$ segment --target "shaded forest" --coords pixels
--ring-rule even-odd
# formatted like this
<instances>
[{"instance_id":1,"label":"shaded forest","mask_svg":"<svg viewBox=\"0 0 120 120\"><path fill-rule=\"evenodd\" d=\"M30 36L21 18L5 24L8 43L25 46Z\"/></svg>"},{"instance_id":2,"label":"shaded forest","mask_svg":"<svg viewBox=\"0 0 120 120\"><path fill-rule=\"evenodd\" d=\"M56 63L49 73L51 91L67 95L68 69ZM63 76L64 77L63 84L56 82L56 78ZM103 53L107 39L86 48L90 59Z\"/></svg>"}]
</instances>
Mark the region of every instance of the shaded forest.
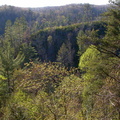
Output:
<instances>
[{"instance_id":1,"label":"shaded forest","mask_svg":"<svg viewBox=\"0 0 120 120\"><path fill-rule=\"evenodd\" d=\"M32 45L36 50L38 54L38 57L43 61L49 61L54 62L58 61L62 63L67 67L76 67L78 66L79 56L78 52L80 48L78 42L79 42L79 38L78 38L81 31L83 32L81 35L81 36L85 34L86 31L92 31L90 30L98 31L98 34L100 38L104 37L106 29L105 27L106 23L102 21L97 21L99 22L83 23L75 24L63 27L61 26L62 27L47 28L39 31L35 34L33 34L31 38L32 42ZM87 44L88 47L89 45L93 43L89 41L85 41L87 42L85 43L80 44L84 46ZM81 51L81 52L85 51L85 49ZM89 38L89 35L85 35L88 36Z\"/></svg>"},{"instance_id":2,"label":"shaded forest","mask_svg":"<svg viewBox=\"0 0 120 120\"><path fill-rule=\"evenodd\" d=\"M35 8L19 8L11 6L0 6L0 27L1 28L0 35L0 120L120 120L120 69L120 2L116 0L111 0L110 5L104 6L98 6L87 4L70 5L57 7Z\"/></svg>"}]
</instances>

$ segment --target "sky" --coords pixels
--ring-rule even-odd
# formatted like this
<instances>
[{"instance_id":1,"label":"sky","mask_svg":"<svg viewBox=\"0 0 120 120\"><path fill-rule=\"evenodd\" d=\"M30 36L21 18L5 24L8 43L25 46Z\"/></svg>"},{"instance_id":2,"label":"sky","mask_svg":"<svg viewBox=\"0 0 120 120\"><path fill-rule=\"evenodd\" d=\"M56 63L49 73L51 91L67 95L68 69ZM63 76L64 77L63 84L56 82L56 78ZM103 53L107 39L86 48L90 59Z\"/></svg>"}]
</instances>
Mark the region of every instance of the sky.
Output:
<instances>
[{"instance_id":1,"label":"sky","mask_svg":"<svg viewBox=\"0 0 120 120\"><path fill-rule=\"evenodd\" d=\"M98 5L102 5L109 4L108 1L110 0L0 0L0 5L6 5L4 4L9 5L11 5L19 7L39 7L54 6L59 6L69 4L78 3L76 4L82 3L86 3Z\"/></svg>"}]
</instances>

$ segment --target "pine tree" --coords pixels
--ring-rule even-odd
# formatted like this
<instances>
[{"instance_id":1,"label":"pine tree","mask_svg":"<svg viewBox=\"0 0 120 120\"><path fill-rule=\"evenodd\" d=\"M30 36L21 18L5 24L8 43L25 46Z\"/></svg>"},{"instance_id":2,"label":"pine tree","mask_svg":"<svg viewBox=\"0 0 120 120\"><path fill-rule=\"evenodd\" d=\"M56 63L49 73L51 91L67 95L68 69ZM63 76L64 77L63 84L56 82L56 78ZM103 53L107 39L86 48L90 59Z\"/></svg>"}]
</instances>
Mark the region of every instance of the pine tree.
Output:
<instances>
[{"instance_id":1,"label":"pine tree","mask_svg":"<svg viewBox=\"0 0 120 120\"><path fill-rule=\"evenodd\" d=\"M82 55L91 44L97 44L97 43L99 40L98 36L97 31L93 30L88 30L84 32L83 31L79 31L77 38L77 42L79 49L78 53L80 57Z\"/></svg>"},{"instance_id":2,"label":"pine tree","mask_svg":"<svg viewBox=\"0 0 120 120\"><path fill-rule=\"evenodd\" d=\"M105 100L108 101L109 101L112 108L111 112L113 115L112 117L116 116L116 119L120 119L120 103L119 99L120 87L120 54L120 1L118 0L113 0L110 2L114 3L113 8L106 14L108 18L108 23L106 35L104 39L102 41L101 45L98 46L98 50L102 53L104 54L103 62L103 66L107 69L102 71L106 74L107 78L107 83L110 83L106 85L107 90L105 95L110 97Z\"/></svg>"},{"instance_id":3,"label":"pine tree","mask_svg":"<svg viewBox=\"0 0 120 120\"><path fill-rule=\"evenodd\" d=\"M74 52L74 48L73 50L70 42L66 43L68 44L63 43L59 51L58 52L57 61L60 62L67 67L73 66L73 65L74 61L73 63L74 57L73 55L75 51Z\"/></svg>"},{"instance_id":4,"label":"pine tree","mask_svg":"<svg viewBox=\"0 0 120 120\"><path fill-rule=\"evenodd\" d=\"M7 21L6 24L4 38L8 41L10 42L11 46L11 47L15 49L15 53L17 57L18 52L21 51L24 53L25 57L24 62L29 62L29 60L36 56L36 52L34 48L34 47L31 46L30 35L30 31L27 29L29 29L27 25L27 23L24 17L20 17L22 18L17 18L13 24L12 24L10 20Z\"/></svg>"},{"instance_id":5,"label":"pine tree","mask_svg":"<svg viewBox=\"0 0 120 120\"><path fill-rule=\"evenodd\" d=\"M3 46L0 48L0 66L1 64L0 70L0 74L4 76L6 79L7 86L8 92L9 93L11 93L14 89L14 80L12 78L14 70L18 68L19 65L23 62L24 58L24 54L20 52L16 55L15 54L15 50L11 45L11 44L8 40L4 40Z\"/></svg>"},{"instance_id":6,"label":"pine tree","mask_svg":"<svg viewBox=\"0 0 120 120\"><path fill-rule=\"evenodd\" d=\"M94 115L96 120L96 115L93 113L97 113L98 118L103 119L114 119L119 120L120 118L120 100L119 102L120 96L120 68L120 18L120 5L119 1L115 0L117 1L112 1L114 4L113 8L106 13L107 17L106 18L108 22L107 30L106 33L105 37L101 39L94 37L90 37L92 34L88 36L84 35L80 36L79 38L80 38L78 42L82 43L86 42L83 40L86 40L88 44L85 49L91 44L94 44L95 46L90 47L84 52L80 58L80 62L79 66L85 73L82 77L84 80L84 87L82 95L83 99L83 104L84 112L86 116L85 120L86 119L90 118L91 119L95 119L90 117ZM84 46L80 47L83 48L83 47Z\"/></svg>"},{"instance_id":7,"label":"pine tree","mask_svg":"<svg viewBox=\"0 0 120 120\"><path fill-rule=\"evenodd\" d=\"M108 23L106 35L104 39L103 38L100 45L99 43L98 49L102 51L100 52L103 52L109 55L113 55L112 56L120 58L120 53L119 55L120 49L120 2L118 0L112 1L110 1L114 3L114 6L104 15L107 16L107 21Z\"/></svg>"},{"instance_id":8,"label":"pine tree","mask_svg":"<svg viewBox=\"0 0 120 120\"><path fill-rule=\"evenodd\" d=\"M119 120L120 118L120 100L119 102L120 96L120 76L120 65L119 67L120 61L120 6L119 2L114 1L114 5L113 8L106 13L107 17L108 24L106 34L104 38L100 39L98 44L94 44L99 40L91 39L91 43L95 45L95 48L92 52L92 49L88 48L85 53L84 52L80 59L80 66L84 71L84 68L86 72L83 76L83 77L85 81L85 85L84 89L83 94L84 101L87 101L87 102L84 104L89 106L90 101L88 101L86 100L91 100L95 99L94 103L96 104L95 106L93 103L92 109L90 109L90 116L92 115L92 111L94 114L94 112L98 114L99 112L99 118L104 119L114 119ZM100 80L102 80L102 88L98 89L99 88L98 85L96 90L96 83L99 83ZM98 56L95 56L95 52L100 54L97 55ZM96 96L96 92L98 90L99 90L99 94L98 92ZM99 109L101 105L101 110L100 108L98 112L98 107ZM92 97L90 96L94 96L94 98ZM104 100L103 102L103 98L105 98ZM95 93L92 92L94 92L95 90Z\"/></svg>"},{"instance_id":9,"label":"pine tree","mask_svg":"<svg viewBox=\"0 0 120 120\"><path fill-rule=\"evenodd\" d=\"M13 26L11 22L12 21L7 21L5 29L5 33L4 36L1 36L1 41L0 39L1 44L0 49L0 66L1 64L0 70L0 74L4 76L6 79L7 88L8 93L11 93L13 91L14 87L14 80L12 78L14 71L23 61L25 57L22 51L20 51L20 48L23 41L23 39L21 38L23 34L23 30L20 34L20 31L19 34L21 36L18 36L17 28L18 29L20 30L21 29L19 28L24 29L20 27L22 26L18 26L18 28ZM16 42L17 40L17 44Z\"/></svg>"}]
</instances>

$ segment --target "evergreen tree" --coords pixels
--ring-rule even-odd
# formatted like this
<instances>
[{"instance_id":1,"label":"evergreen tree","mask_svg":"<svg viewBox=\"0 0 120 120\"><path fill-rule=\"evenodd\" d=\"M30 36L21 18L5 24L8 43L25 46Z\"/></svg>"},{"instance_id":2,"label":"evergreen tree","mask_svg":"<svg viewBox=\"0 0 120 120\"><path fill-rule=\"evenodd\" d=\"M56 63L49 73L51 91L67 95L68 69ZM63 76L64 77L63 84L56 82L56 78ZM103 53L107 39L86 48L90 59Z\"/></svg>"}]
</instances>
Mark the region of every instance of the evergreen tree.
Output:
<instances>
[{"instance_id":1,"label":"evergreen tree","mask_svg":"<svg viewBox=\"0 0 120 120\"><path fill-rule=\"evenodd\" d=\"M77 43L79 47L79 51L78 52L79 56L81 56L91 44L99 44L97 42L99 41L97 31L93 30L88 30L84 32L83 31L79 31L77 38Z\"/></svg>"},{"instance_id":2,"label":"evergreen tree","mask_svg":"<svg viewBox=\"0 0 120 120\"><path fill-rule=\"evenodd\" d=\"M74 48L73 50L70 42L68 42L68 44L63 43L59 51L58 52L57 61L60 62L67 67L73 66L74 64L74 60L73 62L74 58L74 55L73 57L74 52Z\"/></svg>"},{"instance_id":3,"label":"evergreen tree","mask_svg":"<svg viewBox=\"0 0 120 120\"><path fill-rule=\"evenodd\" d=\"M58 61L65 65L65 63L66 65L68 61L67 60L67 54L68 50L65 44L66 43L63 43L59 51L58 50L58 54L57 61Z\"/></svg>"},{"instance_id":4,"label":"evergreen tree","mask_svg":"<svg viewBox=\"0 0 120 120\"><path fill-rule=\"evenodd\" d=\"M47 59L51 61L54 61L55 57L55 51L54 42L52 36L49 35L47 39Z\"/></svg>"},{"instance_id":5,"label":"evergreen tree","mask_svg":"<svg viewBox=\"0 0 120 120\"><path fill-rule=\"evenodd\" d=\"M120 2L118 0L112 1L110 2L113 2L115 5L111 8L113 9L111 9L104 15L107 16L108 26L107 25L107 30L105 38L101 40L101 44L99 44L98 49L107 54L108 55L112 55L112 56L120 58L119 56L120 56L119 52L120 50L120 41L119 43L120 39Z\"/></svg>"},{"instance_id":6,"label":"evergreen tree","mask_svg":"<svg viewBox=\"0 0 120 120\"><path fill-rule=\"evenodd\" d=\"M4 35L5 39L9 41L11 45L11 47L15 49L15 53L17 57L18 52L21 51L24 53L25 57L24 62L29 62L29 60L34 58L36 56L36 52L34 48L34 47L31 46L30 36L30 32L26 21L24 17L20 17L22 18L17 18L14 23L13 25L11 21L7 21L5 29L5 33Z\"/></svg>"},{"instance_id":7,"label":"evergreen tree","mask_svg":"<svg viewBox=\"0 0 120 120\"><path fill-rule=\"evenodd\" d=\"M17 69L19 65L23 62L24 58L24 55L20 52L16 55L15 56L15 51L13 47L12 47L10 42L8 40L4 40L3 45L0 49L0 63L1 67L0 70L0 74L4 76L6 79L7 86L8 90L8 93L11 93L14 89L14 80L12 78L13 73L15 69Z\"/></svg>"},{"instance_id":8,"label":"evergreen tree","mask_svg":"<svg viewBox=\"0 0 120 120\"><path fill-rule=\"evenodd\" d=\"M105 37L101 39L96 39L91 39L91 43L95 45L95 47L91 49L92 48L88 48L86 52L81 56L80 61L80 68L81 68L87 72L83 75L83 79L85 80L85 84L83 92L83 96L85 103L86 104L82 103L84 104L86 109L85 113L87 117L92 119L91 116L94 116L94 112L98 114L98 118L101 119L114 119L119 120L120 118L120 104L119 100L120 86L120 77L119 79L120 73L120 69L119 65L120 61L120 53L119 55L120 47L120 7L119 2L114 2L113 10L112 8L106 15L108 16L108 22L107 31ZM94 100L95 104L87 104ZM88 110L90 109L86 108L90 106L91 105L93 105L92 106L89 112ZM100 80L102 80L102 84L100 84ZM101 105L101 110L100 108L98 112L98 107L99 109ZM95 43L99 40L98 44ZM97 90L99 92L96 94Z\"/></svg>"},{"instance_id":9,"label":"evergreen tree","mask_svg":"<svg viewBox=\"0 0 120 120\"><path fill-rule=\"evenodd\" d=\"M23 25L22 28L19 24L17 29L17 25L14 27L11 22L12 21L8 21L6 24L5 31L5 33L3 37L1 37L0 43L1 41L0 52L0 65L1 63L0 74L2 75L6 78L6 82L8 91L8 93L11 93L14 89L14 81L12 77L13 77L14 70L18 68L23 61L25 57L26 57L24 53L27 53L25 50L23 54L23 50L21 46L22 46L24 38L21 36L24 36L24 28L23 22L21 17L21 23ZM20 23L18 19L15 21L18 23Z\"/></svg>"},{"instance_id":10,"label":"evergreen tree","mask_svg":"<svg viewBox=\"0 0 120 120\"><path fill-rule=\"evenodd\" d=\"M95 93L96 95L101 87L102 87L103 83L103 77L101 71L100 72L101 67L102 57L100 53L96 48L96 46L92 45L82 54L82 56L80 58L79 66L82 71L84 71L84 75L83 73L82 77L84 81L84 88L82 93L83 101L83 105L82 103L84 111L83 112L85 116L85 119L91 118L92 109L93 109L95 101L94 100Z\"/></svg>"},{"instance_id":11,"label":"evergreen tree","mask_svg":"<svg viewBox=\"0 0 120 120\"><path fill-rule=\"evenodd\" d=\"M106 88L108 89L105 96L109 96L109 98L105 100L109 102L112 107L111 111L109 112L113 113L113 116L111 116L112 118L116 117L116 119L120 119L120 103L119 99L120 85L120 77L119 79L120 73L120 66L119 68L120 60L120 4L119 0L115 0L111 2L114 3L113 8L107 13L108 19L108 23L106 35L104 39L103 39L101 43L98 47L97 49L102 53L104 53L103 64L103 65L106 69L107 70L102 70L105 75L106 73L108 84L109 82L109 88L107 84Z\"/></svg>"}]
</instances>

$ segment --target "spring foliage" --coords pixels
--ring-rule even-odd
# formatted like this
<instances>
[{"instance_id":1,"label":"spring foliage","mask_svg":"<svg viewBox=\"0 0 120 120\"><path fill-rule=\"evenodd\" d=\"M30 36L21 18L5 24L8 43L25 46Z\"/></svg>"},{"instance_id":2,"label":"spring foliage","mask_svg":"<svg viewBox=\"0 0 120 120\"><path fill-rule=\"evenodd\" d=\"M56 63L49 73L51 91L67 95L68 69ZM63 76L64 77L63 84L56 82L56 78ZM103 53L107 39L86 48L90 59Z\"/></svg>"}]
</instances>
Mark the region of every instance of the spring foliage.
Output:
<instances>
[{"instance_id":1,"label":"spring foliage","mask_svg":"<svg viewBox=\"0 0 120 120\"><path fill-rule=\"evenodd\" d=\"M107 22L106 30L106 34L101 33L105 30L102 23L100 25L98 22L91 24L87 23L83 25L78 26L76 25L65 27L46 28L45 30L41 30L30 38L30 30L23 18L17 19L13 24L9 21L7 22L4 35L0 37L0 119L3 120L103 120L120 120L120 52L120 16L119 1L114 1L114 9L108 11L106 18ZM79 55L79 61L78 68L73 68L74 62L78 58L77 55ZM33 45L37 51L39 59L34 59L36 54ZM85 9L87 10L90 6L86 4ZM90 10L87 17L85 14L84 18L89 17ZM77 33L78 33L77 41L76 40ZM51 62L47 62L50 60Z\"/></svg>"}]
</instances>

